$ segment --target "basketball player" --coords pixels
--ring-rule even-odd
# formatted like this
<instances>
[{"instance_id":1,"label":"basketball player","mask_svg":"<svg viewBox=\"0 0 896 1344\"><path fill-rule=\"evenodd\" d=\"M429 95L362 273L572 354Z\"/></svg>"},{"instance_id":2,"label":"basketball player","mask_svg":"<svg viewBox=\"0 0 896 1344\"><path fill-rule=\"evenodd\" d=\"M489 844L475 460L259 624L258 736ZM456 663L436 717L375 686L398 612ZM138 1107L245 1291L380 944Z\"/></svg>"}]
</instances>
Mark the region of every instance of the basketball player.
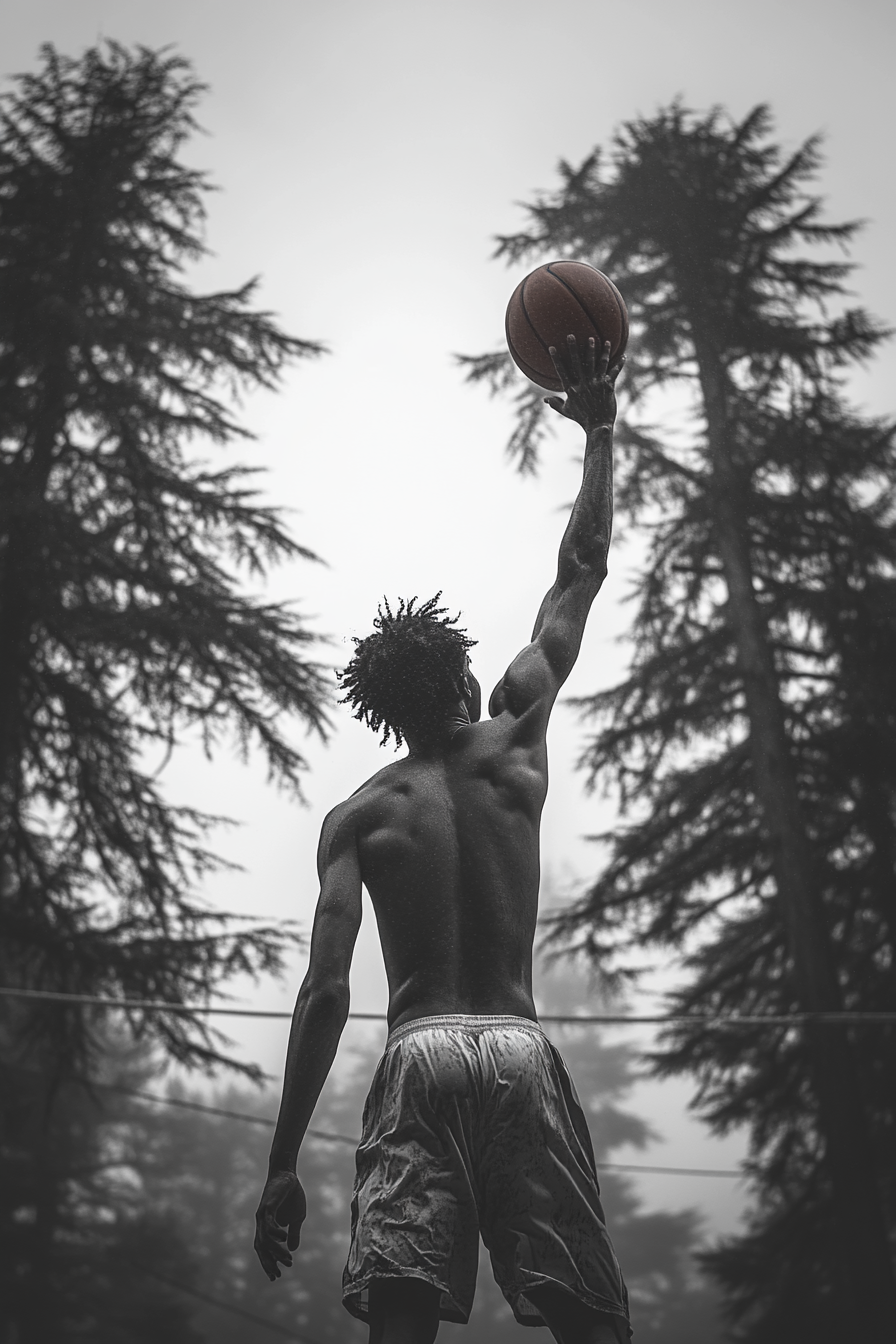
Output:
<instances>
[{"instance_id":1,"label":"basketball player","mask_svg":"<svg viewBox=\"0 0 896 1344\"><path fill-rule=\"evenodd\" d=\"M630 1336L626 1290L605 1225L586 1120L562 1059L539 1028L531 986L539 881L539 824L547 789L546 729L553 704L576 659L589 610L606 574L612 515L612 439L616 408L609 342L598 356L592 339L583 358L570 335L565 360L550 350L566 396L545 399L586 431L583 481L560 547L557 578L540 607L531 642L513 661L488 702L489 720L480 723L480 689L468 662L469 639L432 599L420 607L402 602L394 614L388 604L340 677L346 698L370 726L407 743L408 754L382 770L330 813L323 825L319 851L321 891L313 926L309 969L299 992L288 1047L283 1096L257 1222L255 1251L272 1281L297 1247L307 1202L295 1171L298 1149L331 1066L349 1010L349 971L366 885L375 911L389 984L389 1038L366 1101L352 1204L352 1242L343 1281L344 1306L370 1325L370 1344L432 1344L441 1319L466 1323L473 1302L480 1232L490 1252L494 1275L520 1324L547 1325L560 1344L623 1344Z\"/></svg>"}]
</instances>

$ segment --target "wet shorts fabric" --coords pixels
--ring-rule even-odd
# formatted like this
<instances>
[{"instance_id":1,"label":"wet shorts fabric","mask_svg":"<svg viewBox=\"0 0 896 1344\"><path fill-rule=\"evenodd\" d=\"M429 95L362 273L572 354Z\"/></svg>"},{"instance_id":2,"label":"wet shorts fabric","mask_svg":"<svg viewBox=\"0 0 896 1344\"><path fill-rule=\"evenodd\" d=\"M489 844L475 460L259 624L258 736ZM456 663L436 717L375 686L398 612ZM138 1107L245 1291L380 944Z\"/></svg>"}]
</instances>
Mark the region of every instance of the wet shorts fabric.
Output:
<instances>
[{"instance_id":1,"label":"wet shorts fabric","mask_svg":"<svg viewBox=\"0 0 896 1344\"><path fill-rule=\"evenodd\" d=\"M526 1292L543 1282L562 1286L585 1304L607 1314L621 1341L629 1338L627 1293L605 1223L587 1122L564 1062L536 1022L513 1016L446 1015L409 1021L391 1032L365 1105L352 1202L351 1246L343 1278L343 1303L352 1315L367 1321L369 1283L381 1277L417 1277L441 1289L440 1318L466 1324L474 1298L480 1233L489 1252L495 1279L521 1325L545 1324Z\"/></svg>"}]
</instances>

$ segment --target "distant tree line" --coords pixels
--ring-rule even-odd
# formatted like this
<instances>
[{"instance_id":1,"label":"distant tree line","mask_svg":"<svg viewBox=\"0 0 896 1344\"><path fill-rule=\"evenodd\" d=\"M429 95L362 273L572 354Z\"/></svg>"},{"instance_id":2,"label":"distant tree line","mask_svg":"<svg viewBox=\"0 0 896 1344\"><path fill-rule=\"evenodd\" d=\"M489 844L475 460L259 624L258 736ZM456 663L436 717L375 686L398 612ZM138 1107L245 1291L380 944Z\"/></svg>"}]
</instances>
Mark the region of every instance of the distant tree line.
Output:
<instances>
[{"instance_id":1,"label":"distant tree line","mask_svg":"<svg viewBox=\"0 0 896 1344\"><path fill-rule=\"evenodd\" d=\"M816 138L786 156L773 138L770 111L761 105L737 122L718 109L702 116L677 103L622 126L607 153L596 149L578 168L561 162L559 185L527 205L528 227L498 240L497 255L513 263L565 256L591 261L613 277L633 317L625 386L629 407L617 435L618 506L647 548L635 580L630 669L623 682L577 702L583 719L595 725L582 755L588 783L614 790L625 819L601 839L604 859L590 886L551 921L547 943L555 953L579 947L608 975L620 974L626 947L650 945L676 955L687 975L668 1003L674 1013L717 1014L896 1009L896 445L893 420L864 417L849 405L844 380L851 366L869 357L887 333L865 312L842 303L850 264L840 255L858 226L826 223L810 186L821 162ZM718 1131L746 1124L752 1137L748 1170L755 1198L748 1229L704 1258L725 1291L734 1337L746 1343L896 1337L896 1168L894 1030L875 1027L732 1028L697 1023L668 1030L652 1060L658 1073L694 1076L698 1111ZM514 398L515 424L509 447L521 471L534 471L547 425L542 390L524 382L503 351L460 358L470 379ZM687 399L691 429L658 429L672 392Z\"/></svg>"}]
</instances>

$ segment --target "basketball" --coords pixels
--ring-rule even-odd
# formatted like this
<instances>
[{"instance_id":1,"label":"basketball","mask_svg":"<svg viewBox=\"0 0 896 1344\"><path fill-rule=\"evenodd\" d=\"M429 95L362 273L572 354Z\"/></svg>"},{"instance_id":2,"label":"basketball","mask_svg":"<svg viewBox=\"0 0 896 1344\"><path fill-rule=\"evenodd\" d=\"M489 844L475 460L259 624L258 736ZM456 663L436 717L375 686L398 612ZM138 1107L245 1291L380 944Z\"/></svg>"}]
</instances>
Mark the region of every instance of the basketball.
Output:
<instances>
[{"instance_id":1,"label":"basketball","mask_svg":"<svg viewBox=\"0 0 896 1344\"><path fill-rule=\"evenodd\" d=\"M609 278L595 268L583 262L560 260L540 266L524 278L514 291L507 308L505 322L507 344L514 362L531 381L551 391L563 390L547 349L553 345L564 358L567 348L566 335L573 334L583 356L590 336L595 339L598 356L606 340L611 344L610 364L615 363L625 350L629 328L627 309L620 292Z\"/></svg>"}]
</instances>

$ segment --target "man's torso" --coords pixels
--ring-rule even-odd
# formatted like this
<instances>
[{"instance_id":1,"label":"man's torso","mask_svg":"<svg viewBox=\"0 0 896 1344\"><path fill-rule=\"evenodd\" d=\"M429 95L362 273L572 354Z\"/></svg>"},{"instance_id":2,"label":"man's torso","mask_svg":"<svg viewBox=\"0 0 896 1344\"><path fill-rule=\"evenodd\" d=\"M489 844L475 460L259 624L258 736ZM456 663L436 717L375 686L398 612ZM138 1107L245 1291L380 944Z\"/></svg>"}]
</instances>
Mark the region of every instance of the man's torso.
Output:
<instances>
[{"instance_id":1,"label":"man's torso","mask_svg":"<svg viewBox=\"0 0 896 1344\"><path fill-rule=\"evenodd\" d=\"M508 1014L536 1018L531 989L532 948L537 916L539 877L539 824L548 782L545 741L521 744L509 714L459 729L446 751L432 757L409 756L381 770L345 803L355 832L362 880L371 897L377 920L389 985L389 1028L418 1017L447 1013Z\"/></svg>"}]
</instances>

